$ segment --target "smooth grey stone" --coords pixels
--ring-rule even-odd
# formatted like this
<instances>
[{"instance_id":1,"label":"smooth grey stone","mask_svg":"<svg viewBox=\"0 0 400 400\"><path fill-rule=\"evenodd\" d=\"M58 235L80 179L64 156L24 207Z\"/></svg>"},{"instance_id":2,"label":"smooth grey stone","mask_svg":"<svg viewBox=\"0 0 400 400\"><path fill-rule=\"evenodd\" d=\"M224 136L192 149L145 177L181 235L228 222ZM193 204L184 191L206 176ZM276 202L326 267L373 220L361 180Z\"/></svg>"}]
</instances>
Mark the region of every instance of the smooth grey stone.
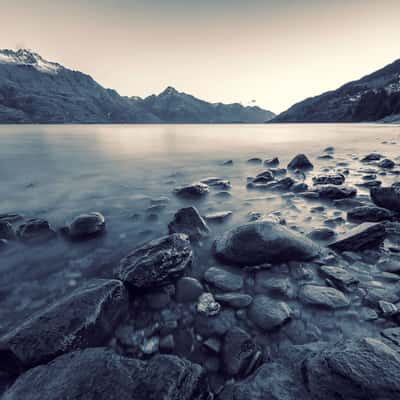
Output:
<instances>
[{"instance_id":1,"label":"smooth grey stone","mask_svg":"<svg viewBox=\"0 0 400 400\"><path fill-rule=\"evenodd\" d=\"M209 192L209 186L203 183L199 182L198 183L194 183L190 185L184 186L174 189L174 193L178 196L191 198L192 197L201 197L205 195Z\"/></svg>"},{"instance_id":2,"label":"smooth grey stone","mask_svg":"<svg viewBox=\"0 0 400 400\"><path fill-rule=\"evenodd\" d=\"M347 212L347 219L354 222L378 222L391 219L392 213L388 210L384 208L373 206L364 206L360 207L356 207Z\"/></svg>"},{"instance_id":3,"label":"smooth grey stone","mask_svg":"<svg viewBox=\"0 0 400 400\"><path fill-rule=\"evenodd\" d=\"M318 186L316 190L319 195L320 199L334 200L347 198L356 196L357 191L355 188L343 186L325 185L321 185L323 186Z\"/></svg>"},{"instance_id":4,"label":"smooth grey stone","mask_svg":"<svg viewBox=\"0 0 400 400\"><path fill-rule=\"evenodd\" d=\"M256 164L260 164L262 163L262 159L261 158L253 157L255 158L251 158L247 160L247 163Z\"/></svg>"},{"instance_id":5,"label":"smooth grey stone","mask_svg":"<svg viewBox=\"0 0 400 400\"><path fill-rule=\"evenodd\" d=\"M221 268L211 267L205 272L204 277L206 281L214 286L219 289L227 292L240 290L243 286L243 279L241 276L222 269Z\"/></svg>"},{"instance_id":6,"label":"smooth grey stone","mask_svg":"<svg viewBox=\"0 0 400 400\"><path fill-rule=\"evenodd\" d=\"M350 300L340 291L334 288L330 287L321 286L306 284L300 289L299 296L300 299L303 303L313 305L325 307L332 309L336 309L346 307L350 305Z\"/></svg>"},{"instance_id":7,"label":"smooth grey stone","mask_svg":"<svg viewBox=\"0 0 400 400\"><path fill-rule=\"evenodd\" d=\"M378 207L382 207L396 212L400 212L400 188L395 186L393 187L386 187L372 188L370 192L371 199Z\"/></svg>"},{"instance_id":8,"label":"smooth grey stone","mask_svg":"<svg viewBox=\"0 0 400 400\"><path fill-rule=\"evenodd\" d=\"M332 239L336 236L336 232L333 230L329 228L316 228L306 235L310 238L315 241L327 241Z\"/></svg>"},{"instance_id":9,"label":"smooth grey stone","mask_svg":"<svg viewBox=\"0 0 400 400\"><path fill-rule=\"evenodd\" d=\"M395 163L392 160L385 158L378 163L378 167L386 169L391 169L395 167Z\"/></svg>"},{"instance_id":10,"label":"smooth grey stone","mask_svg":"<svg viewBox=\"0 0 400 400\"><path fill-rule=\"evenodd\" d=\"M56 232L54 230L46 220L40 219L30 219L23 224L18 227L17 231L17 235L21 240L29 242L43 242L53 238L56 236Z\"/></svg>"},{"instance_id":11,"label":"smooth grey stone","mask_svg":"<svg viewBox=\"0 0 400 400\"><path fill-rule=\"evenodd\" d=\"M204 291L202 284L196 279L191 277L182 277L177 281L176 286L176 293L175 295L176 301L184 303L187 302L193 302L197 301L199 297Z\"/></svg>"},{"instance_id":12,"label":"smooth grey stone","mask_svg":"<svg viewBox=\"0 0 400 400\"><path fill-rule=\"evenodd\" d=\"M215 336L222 336L230 329L235 325L237 321L233 310L226 309L221 311L218 315L209 317L203 314L197 314L195 320L195 331L200 335L207 338Z\"/></svg>"},{"instance_id":13,"label":"smooth grey stone","mask_svg":"<svg viewBox=\"0 0 400 400\"><path fill-rule=\"evenodd\" d=\"M183 233L189 236L190 240L199 240L206 237L210 234L210 230L205 221L198 212L197 208L193 207L187 207L181 209L177 212L175 214L172 221L168 224L169 232L170 234L177 233Z\"/></svg>"},{"instance_id":14,"label":"smooth grey stone","mask_svg":"<svg viewBox=\"0 0 400 400\"><path fill-rule=\"evenodd\" d=\"M216 301L225 305L229 306L233 308L243 308L248 307L251 303L253 298L249 295L240 293L225 293L223 294L216 294L215 297Z\"/></svg>"},{"instance_id":15,"label":"smooth grey stone","mask_svg":"<svg viewBox=\"0 0 400 400\"><path fill-rule=\"evenodd\" d=\"M106 224L104 216L98 212L93 212L86 214L82 214L74 218L71 223L67 225L67 230L69 237L76 239L94 236L103 233L105 230Z\"/></svg>"},{"instance_id":16,"label":"smooth grey stone","mask_svg":"<svg viewBox=\"0 0 400 400\"><path fill-rule=\"evenodd\" d=\"M232 211L218 211L220 212L207 213L204 217L205 220L209 222L214 222L219 223L223 222L227 219L232 215Z\"/></svg>"},{"instance_id":17,"label":"smooth grey stone","mask_svg":"<svg viewBox=\"0 0 400 400\"><path fill-rule=\"evenodd\" d=\"M342 174L325 174L327 175L322 175L314 176L312 179L314 185L341 185L343 184L345 180L345 176Z\"/></svg>"},{"instance_id":18,"label":"smooth grey stone","mask_svg":"<svg viewBox=\"0 0 400 400\"><path fill-rule=\"evenodd\" d=\"M384 156L378 153L369 153L369 154L365 156L361 159L362 162L379 161Z\"/></svg>"},{"instance_id":19,"label":"smooth grey stone","mask_svg":"<svg viewBox=\"0 0 400 400\"><path fill-rule=\"evenodd\" d=\"M278 157L274 157L270 159L266 159L264 162L264 165L270 167L276 167L278 166L280 162Z\"/></svg>"}]
</instances>

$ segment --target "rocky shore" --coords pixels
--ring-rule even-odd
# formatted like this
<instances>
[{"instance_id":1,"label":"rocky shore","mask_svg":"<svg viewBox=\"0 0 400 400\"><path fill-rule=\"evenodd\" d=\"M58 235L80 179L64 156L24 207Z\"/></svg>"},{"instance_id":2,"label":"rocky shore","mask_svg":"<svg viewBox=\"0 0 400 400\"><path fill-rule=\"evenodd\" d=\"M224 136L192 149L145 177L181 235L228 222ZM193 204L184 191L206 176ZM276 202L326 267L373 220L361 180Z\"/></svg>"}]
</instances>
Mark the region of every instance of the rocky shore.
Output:
<instances>
[{"instance_id":1,"label":"rocky shore","mask_svg":"<svg viewBox=\"0 0 400 400\"><path fill-rule=\"evenodd\" d=\"M222 205L229 204L233 183L223 176L238 160L226 160L216 167L221 177L205 177L196 182L174 187L170 194L151 200L147 211L149 223L170 206L169 195L180 200L182 208L174 210L164 234L101 263L101 272L81 281L20 320L13 321L0 338L0 384L3 400L86 399L243 400L247 399L306 400L394 400L400 398L400 205L399 163L378 153L353 155L351 160L336 159L335 148L329 147L321 152L317 162L300 153L283 167L277 156L266 160L254 157L246 161L256 172L242 181L243 188L252 196L247 202L250 208L253 199L277 197L289 206L272 214L250 210L239 223L227 225L235 215L235 210L226 208L201 213L198 205L209 196L220 199ZM29 219L12 212L0 215L0 258L15 245L49 248L58 241L67 241L72 247L107 236L108 222L101 212L80 214L58 229L45 219ZM0 289L0 308L5 305L16 288ZM292 214L299 216L292 224Z\"/></svg>"}]
</instances>

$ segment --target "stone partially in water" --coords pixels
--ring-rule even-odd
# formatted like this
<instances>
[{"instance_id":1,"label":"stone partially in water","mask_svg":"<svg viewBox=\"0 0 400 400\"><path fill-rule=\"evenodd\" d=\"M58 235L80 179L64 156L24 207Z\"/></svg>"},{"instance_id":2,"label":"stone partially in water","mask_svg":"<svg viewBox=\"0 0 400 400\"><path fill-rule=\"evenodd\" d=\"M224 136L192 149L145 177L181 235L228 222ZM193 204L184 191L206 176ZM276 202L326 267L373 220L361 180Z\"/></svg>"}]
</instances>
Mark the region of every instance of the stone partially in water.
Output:
<instances>
[{"instance_id":1,"label":"stone partially in water","mask_svg":"<svg viewBox=\"0 0 400 400\"><path fill-rule=\"evenodd\" d=\"M197 301L199 297L204 291L202 284L196 279L191 277L182 277L177 281L176 288L176 292L175 297L177 302L190 302Z\"/></svg>"},{"instance_id":2,"label":"stone partially in water","mask_svg":"<svg viewBox=\"0 0 400 400\"><path fill-rule=\"evenodd\" d=\"M378 163L378 166L381 168L387 169L391 169L395 167L395 163L391 160L386 158L382 160Z\"/></svg>"},{"instance_id":3,"label":"stone partially in water","mask_svg":"<svg viewBox=\"0 0 400 400\"><path fill-rule=\"evenodd\" d=\"M316 228L311 231L307 236L311 239L317 241L327 241L333 239L336 235L335 231L329 228Z\"/></svg>"},{"instance_id":4,"label":"stone partially in water","mask_svg":"<svg viewBox=\"0 0 400 400\"><path fill-rule=\"evenodd\" d=\"M69 295L63 298L43 311L33 316L15 329L0 339L0 369L13 373L18 373L25 369L48 362L61 354L78 349L102 345L108 340L117 324L128 310L128 298L126 290L120 281L99 279L90 282L79 288Z\"/></svg>"},{"instance_id":5,"label":"stone partially in water","mask_svg":"<svg viewBox=\"0 0 400 400\"><path fill-rule=\"evenodd\" d=\"M241 293L225 293L221 294L217 294L215 295L215 299L219 302L233 308L243 308L248 307L251 303L253 299L250 295Z\"/></svg>"},{"instance_id":6,"label":"stone partially in water","mask_svg":"<svg viewBox=\"0 0 400 400\"><path fill-rule=\"evenodd\" d=\"M345 180L345 176L342 174L328 174L326 175L319 175L312 178L314 185L341 185L343 184Z\"/></svg>"},{"instance_id":7,"label":"stone partially in water","mask_svg":"<svg viewBox=\"0 0 400 400\"><path fill-rule=\"evenodd\" d=\"M357 191L355 188L342 186L340 187L332 185L325 185L317 188L317 191L321 199L325 199L334 200L347 198L356 196Z\"/></svg>"},{"instance_id":8,"label":"stone partially in water","mask_svg":"<svg viewBox=\"0 0 400 400\"><path fill-rule=\"evenodd\" d=\"M30 219L23 224L18 227L17 231L17 235L21 240L29 242L43 242L53 238L56 236L56 232L52 228L48 222L42 219Z\"/></svg>"},{"instance_id":9,"label":"stone partially in water","mask_svg":"<svg viewBox=\"0 0 400 400\"><path fill-rule=\"evenodd\" d=\"M205 280L220 290L228 292L240 290L243 286L243 279L240 275L234 274L223 269L214 267L211 267L205 272L204 277Z\"/></svg>"},{"instance_id":10,"label":"stone partially in water","mask_svg":"<svg viewBox=\"0 0 400 400\"><path fill-rule=\"evenodd\" d=\"M364 162L379 161L384 156L378 153L370 153L362 158L361 161Z\"/></svg>"},{"instance_id":11,"label":"stone partially in water","mask_svg":"<svg viewBox=\"0 0 400 400\"><path fill-rule=\"evenodd\" d=\"M118 276L122 281L127 283L132 289L146 290L165 285L175 280L184 273L185 269L191 264L192 258L192 252L189 240L187 236L183 234L173 234L149 242L134 251L120 261Z\"/></svg>"},{"instance_id":12,"label":"stone partially in water","mask_svg":"<svg viewBox=\"0 0 400 400\"><path fill-rule=\"evenodd\" d=\"M198 211L195 207L187 207L181 209L175 214L173 219L168 226L170 234L177 233L183 233L189 236L190 240L201 240L199 239L209 236L210 230L205 221L200 215Z\"/></svg>"},{"instance_id":13,"label":"stone partially in water","mask_svg":"<svg viewBox=\"0 0 400 400\"><path fill-rule=\"evenodd\" d=\"M69 237L76 239L90 237L98 235L104 232L106 225L104 216L98 212L90 212L92 213L84 214L80 215L74 218L70 224L68 225L67 230Z\"/></svg>"},{"instance_id":14,"label":"stone partially in water","mask_svg":"<svg viewBox=\"0 0 400 400\"><path fill-rule=\"evenodd\" d=\"M340 251L357 251L377 246L382 243L386 236L386 231L384 223L368 223L366 222L350 230L344 234L339 236L336 241L330 244L329 247L335 250Z\"/></svg>"},{"instance_id":15,"label":"stone partially in water","mask_svg":"<svg viewBox=\"0 0 400 400\"><path fill-rule=\"evenodd\" d=\"M384 208L372 206L363 206L361 207L357 207L348 211L347 216L348 219L355 222L378 222L391 219L393 213Z\"/></svg>"},{"instance_id":16,"label":"stone partially in water","mask_svg":"<svg viewBox=\"0 0 400 400\"><path fill-rule=\"evenodd\" d=\"M15 239L16 236L12 226L9 222L0 220L0 239L4 239L9 240Z\"/></svg>"},{"instance_id":17,"label":"stone partially in water","mask_svg":"<svg viewBox=\"0 0 400 400\"><path fill-rule=\"evenodd\" d=\"M198 183L194 183L190 185L180 187L175 189L174 192L177 196L184 197L201 197L208 193L209 191L209 186L205 184L200 182Z\"/></svg>"},{"instance_id":18,"label":"stone partially in water","mask_svg":"<svg viewBox=\"0 0 400 400\"><path fill-rule=\"evenodd\" d=\"M377 206L385 208L396 212L400 212L400 188L395 186L390 187L386 187L372 188L370 192L371 199Z\"/></svg>"},{"instance_id":19,"label":"stone partially in water","mask_svg":"<svg viewBox=\"0 0 400 400\"><path fill-rule=\"evenodd\" d=\"M232 215L232 211L220 211L218 212L208 213L204 216L205 220L209 222L222 223Z\"/></svg>"},{"instance_id":20,"label":"stone partially in water","mask_svg":"<svg viewBox=\"0 0 400 400\"><path fill-rule=\"evenodd\" d=\"M299 294L299 297L302 302L313 305L325 307L333 309L341 308L349 306L350 300L340 291L334 288L322 286L307 284L302 287Z\"/></svg>"},{"instance_id":21,"label":"stone partially in water","mask_svg":"<svg viewBox=\"0 0 400 400\"><path fill-rule=\"evenodd\" d=\"M273 157L275 158L267 159L264 161L264 165L268 167L276 167L278 166L280 162L278 157Z\"/></svg>"},{"instance_id":22,"label":"stone partially in water","mask_svg":"<svg viewBox=\"0 0 400 400\"><path fill-rule=\"evenodd\" d=\"M379 340L372 338L362 338L344 341L310 356L303 365L303 373L309 390L314 399L319 400L356 399L375 399L396 400L400 399L400 355L390 347Z\"/></svg>"},{"instance_id":23,"label":"stone partially in water","mask_svg":"<svg viewBox=\"0 0 400 400\"><path fill-rule=\"evenodd\" d=\"M292 159L288 165L288 169L292 169L292 170L296 169L303 170L308 170L313 168L313 165L309 160L306 155L302 154L298 154Z\"/></svg>"},{"instance_id":24,"label":"stone partially in water","mask_svg":"<svg viewBox=\"0 0 400 400\"><path fill-rule=\"evenodd\" d=\"M246 266L268 263L276 263L293 260L297 260L302 261L311 259L319 253L319 248L316 244L306 237L283 226L269 221L258 221L239 226L227 232L214 242L214 252L217 257L228 263Z\"/></svg>"}]
</instances>

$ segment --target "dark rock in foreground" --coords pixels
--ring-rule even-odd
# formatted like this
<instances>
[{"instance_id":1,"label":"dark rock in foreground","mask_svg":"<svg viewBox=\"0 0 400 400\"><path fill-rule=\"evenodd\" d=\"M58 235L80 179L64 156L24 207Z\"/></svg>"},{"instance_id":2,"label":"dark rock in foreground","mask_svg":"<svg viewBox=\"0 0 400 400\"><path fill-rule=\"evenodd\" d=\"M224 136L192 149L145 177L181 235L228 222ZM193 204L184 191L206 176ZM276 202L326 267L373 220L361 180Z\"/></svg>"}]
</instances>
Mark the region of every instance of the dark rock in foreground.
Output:
<instances>
[{"instance_id":1,"label":"dark rock in foreground","mask_svg":"<svg viewBox=\"0 0 400 400\"><path fill-rule=\"evenodd\" d=\"M347 218L352 221L357 222L379 222L385 220L389 220L392 216L391 212L384 208L372 206L363 206L361 207L357 207L351 210L347 214Z\"/></svg>"},{"instance_id":2,"label":"dark rock in foreground","mask_svg":"<svg viewBox=\"0 0 400 400\"><path fill-rule=\"evenodd\" d=\"M189 236L190 240L201 240L199 239L209 236L210 230L205 221L201 216L198 211L195 207L186 207L188 208L183 208L176 212L173 219L168 226L170 234L177 233L183 233Z\"/></svg>"},{"instance_id":3,"label":"dark rock in foreground","mask_svg":"<svg viewBox=\"0 0 400 400\"><path fill-rule=\"evenodd\" d=\"M98 212L91 212L93 213L83 214L75 217L72 221L67 227L66 231L69 237L76 239L90 237L104 233L106 225L104 216Z\"/></svg>"},{"instance_id":4,"label":"dark rock in foreground","mask_svg":"<svg viewBox=\"0 0 400 400\"><path fill-rule=\"evenodd\" d=\"M19 374L22 370L47 362L64 353L83 348L103 345L109 338L117 324L124 315L128 307L128 298L126 290L121 282L116 280L97 279L88 283L43 311L27 320L23 324L0 339L0 369L13 374Z\"/></svg>"},{"instance_id":5,"label":"dark rock in foreground","mask_svg":"<svg viewBox=\"0 0 400 400\"><path fill-rule=\"evenodd\" d=\"M154 399L179 400L206 399L208 391L203 370L200 366L174 356L157 356L147 362L121 356L106 348L93 348L82 351L78 351L61 356L50 363L30 370L20 377L4 395L3 400L62 400L133 400Z\"/></svg>"},{"instance_id":6,"label":"dark rock in foreground","mask_svg":"<svg viewBox=\"0 0 400 400\"><path fill-rule=\"evenodd\" d=\"M214 246L215 255L222 260L231 264L236 264L246 266L268 263L274 263L295 260L301 261L310 259L318 254L319 248L316 244L306 237L281 225L267 221L258 221L239 226L227 232L220 238L215 241Z\"/></svg>"},{"instance_id":7,"label":"dark rock in foreground","mask_svg":"<svg viewBox=\"0 0 400 400\"><path fill-rule=\"evenodd\" d=\"M298 154L292 159L288 165L288 169L292 169L292 170L296 169L303 170L308 170L313 168L313 165L309 160L306 155L302 154Z\"/></svg>"},{"instance_id":8,"label":"dark rock in foreground","mask_svg":"<svg viewBox=\"0 0 400 400\"><path fill-rule=\"evenodd\" d=\"M187 235L183 234L173 234L149 242L134 251L120 261L118 276L122 281L127 283L132 289L146 290L165 285L176 279L183 274L187 266L189 266L192 260L192 250Z\"/></svg>"},{"instance_id":9,"label":"dark rock in foreground","mask_svg":"<svg viewBox=\"0 0 400 400\"><path fill-rule=\"evenodd\" d=\"M334 250L343 251L357 251L370 248L378 245L383 242L386 236L386 231L384 223L363 223L344 234L338 237L336 241L328 246Z\"/></svg>"},{"instance_id":10,"label":"dark rock in foreground","mask_svg":"<svg viewBox=\"0 0 400 400\"><path fill-rule=\"evenodd\" d=\"M21 240L29 242L43 242L53 238L56 236L56 232L55 232L47 221L40 219L29 219L26 223L19 226L17 231L17 235Z\"/></svg>"},{"instance_id":11,"label":"dark rock in foreground","mask_svg":"<svg viewBox=\"0 0 400 400\"><path fill-rule=\"evenodd\" d=\"M370 192L371 198L372 200L377 206L385 208L396 212L400 212L400 188L394 186L392 187L386 187L372 188Z\"/></svg>"},{"instance_id":12,"label":"dark rock in foreground","mask_svg":"<svg viewBox=\"0 0 400 400\"><path fill-rule=\"evenodd\" d=\"M344 341L309 357L303 367L303 375L313 399L320 400L356 399L371 400L375 399L396 400L400 399L400 355L390 347L377 339L369 338Z\"/></svg>"}]
</instances>

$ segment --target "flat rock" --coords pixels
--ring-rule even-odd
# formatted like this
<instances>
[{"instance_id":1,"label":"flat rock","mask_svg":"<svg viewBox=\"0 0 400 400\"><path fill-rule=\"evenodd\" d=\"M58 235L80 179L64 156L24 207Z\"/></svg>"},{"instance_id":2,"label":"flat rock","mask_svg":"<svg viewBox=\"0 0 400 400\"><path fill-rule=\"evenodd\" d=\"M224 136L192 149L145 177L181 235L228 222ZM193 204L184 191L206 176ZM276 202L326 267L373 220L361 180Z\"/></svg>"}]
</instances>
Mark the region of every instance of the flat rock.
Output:
<instances>
[{"instance_id":1,"label":"flat rock","mask_svg":"<svg viewBox=\"0 0 400 400\"><path fill-rule=\"evenodd\" d=\"M170 234L177 233L182 233L188 235L191 240L201 240L199 239L209 236L210 230L205 221L201 216L198 211L195 207L187 207L181 209L174 215L173 219L168 226Z\"/></svg>"},{"instance_id":2,"label":"flat rock","mask_svg":"<svg viewBox=\"0 0 400 400\"><path fill-rule=\"evenodd\" d=\"M277 329L291 318L292 312L289 306L284 302L275 300L263 295L259 295L254 298L249 310L248 315L250 319L256 326L262 330L269 331Z\"/></svg>"},{"instance_id":3,"label":"flat rock","mask_svg":"<svg viewBox=\"0 0 400 400\"><path fill-rule=\"evenodd\" d=\"M223 304L233 308L243 308L248 307L251 303L253 299L251 295L240 293L225 293L221 294L216 294L215 297L216 301Z\"/></svg>"},{"instance_id":4,"label":"flat rock","mask_svg":"<svg viewBox=\"0 0 400 400\"><path fill-rule=\"evenodd\" d=\"M396 327L392 328L388 328L381 331L381 335L386 339L393 343L394 345L399 346L400 346L400 327Z\"/></svg>"},{"instance_id":5,"label":"flat rock","mask_svg":"<svg viewBox=\"0 0 400 400\"><path fill-rule=\"evenodd\" d=\"M292 170L296 169L303 170L308 170L313 168L313 165L307 157L306 155L302 154L298 154L290 161L288 165L288 169L292 169Z\"/></svg>"},{"instance_id":6,"label":"flat rock","mask_svg":"<svg viewBox=\"0 0 400 400\"><path fill-rule=\"evenodd\" d=\"M386 236L386 231L384 223L370 223L366 222L350 230L346 233L338 237L336 241L330 244L329 247L335 250L340 251L357 251L374 247L382 243Z\"/></svg>"},{"instance_id":7,"label":"flat rock","mask_svg":"<svg viewBox=\"0 0 400 400\"><path fill-rule=\"evenodd\" d=\"M222 223L232 215L232 211L221 211L217 212L207 213L208 214L204 215L204 219L209 222L218 223Z\"/></svg>"},{"instance_id":8,"label":"flat rock","mask_svg":"<svg viewBox=\"0 0 400 400\"><path fill-rule=\"evenodd\" d=\"M313 184L316 185L341 185L343 184L345 180L345 176L342 174L327 174L323 175L319 175L312 178Z\"/></svg>"},{"instance_id":9,"label":"flat rock","mask_svg":"<svg viewBox=\"0 0 400 400\"><path fill-rule=\"evenodd\" d=\"M342 289L346 289L351 286L355 285L360 281L356 277L343 268L335 266L331 266L325 265L326 266L321 266L320 271L323 276L333 282L337 286Z\"/></svg>"},{"instance_id":10,"label":"flat rock","mask_svg":"<svg viewBox=\"0 0 400 400\"><path fill-rule=\"evenodd\" d=\"M347 217L350 221L359 222L378 222L391 219L392 213L388 210L384 208L373 206L363 206L361 207L357 207L352 209L347 213Z\"/></svg>"},{"instance_id":11,"label":"flat rock","mask_svg":"<svg viewBox=\"0 0 400 400\"><path fill-rule=\"evenodd\" d=\"M120 281L99 279L90 282L77 289L72 293L29 319L15 329L4 336L0 340L0 369L13 373L18 373L25 369L47 362L64 353L83 348L103 345L109 338L117 324L126 313L128 306L128 298L126 290Z\"/></svg>"},{"instance_id":12,"label":"flat rock","mask_svg":"<svg viewBox=\"0 0 400 400\"><path fill-rule=\"evenodd\" d=\"M350 304L350 300L340 291L334 288L324 286L320 286L308 284L300 288L299 297L303 303L308 304L325 307L332 309L336 309L346 307Z\"/></svg>"},{"instance_id":13,"label":"flat rock","mask_svg":"<svg viewBox=\"0 0 400 400\"><path fill-rule=\"evenodd\" d=\"M257 157L253 157L255 158L251 158L247 160L247 163L254 164L260 164L262 163L262 159Z\"/></svg>"},{"instance_id":14,"label":"flat rock","mask_svg":"<svg viewBox=\"0 0 400 400\"><path fill-rule=\"evenodd\" d=\"M400 212L400 188L395 186L390 187L386 187L372 188L370 192L371 199L378 207L382 207L396 212Z\"/></svg>"},{"instance_id":15,"label":"flat rock","mask_svg":"<svg viewBox=\"0 0 400 400\"><path fill-rule=\"evenodd\" d=\"M234 274L226 270L214 267L211 267L205 272L204 277L205 280L220 290L228 292L240 290L243 286L243 279L240 275Z\"/></svg>"},{"instance_id":16,"label":"flat rock","mask_svg":"<svg viewBox=\"0 0 400 400\"><path fill-rule=\"evenodd\" d=\"M100 234L104 232L106 227L105 217L101 213L97 212L93 212L86 214L82 214L74 218L71 223L67 227L67 232L70 237L76 239L85 238L95 236Z\"/></svg>"},{"instance_id":17,"label":"flat rock","mask_svg":"<svg viewBox=\"0 0 400 400\"><path fill-rule=\"evenodd\" d=\"M56 236L56 232L53 229L48 222L42 219L30 219L23 224L18 227L17 231L17 235L21 240L29 242L43 242L53 238Z\"/></svg>"},{"instance_id":18,"label":"flat rock","mask_svg":"<svg viewBox=\"0 0 400 400\"><path fill-rule=\"evenodd\" d=\"M309 238L315 241L326 241L331 240L336 236L336 232L333 230L329 228L318 228L314 229L309 233L307 235Z\"/></svg>"},{"instance_id":19,"label":"flat rock","mask_svg":"<svg viewBox=\"0 0 400 400\"><path fill-rule=\"evenodd\" d=\"M267 263L275 263L293 260L297 260L302 261L311 259L319 253L319 248L316 244L306 237L279 224L264 220L250 223L236 227L222 235L214 244L214 252L216 256L226 262L243 266Z\"/></svg>"},{"instance_id":20,"label":"flat rock","mask_svg":"<svg viewBox=\"0 0 400 400\"><path fill-rule=\"evenodd\" d=\"M203 369L198 365L177 357L164 355L157 356L146 362L121 356L106 348L94 348L74 352L61 356L50 363L30 370L21 376L4 395L4 400L59 400L63 399L74 400L133 400L154 399L177 400L206 399L208 390Z\"/></svg>"},{"instance_id":21,"label":"flat rock","mask_svg":"<svg viewBox=\"0 0 400 400\"><path fill-rule=\"evenodd\" d=\"M203 183L199 182L198 183L194 183L186 186L179 187L175 189L174 188L174 192L177 196L190 198L193 197L201 197L205 195L209 192L209 186Z\"/></svg>"},{"instance_id":22,"label":"flat rock","mask_svg":"<svg viewBox=\"0 0 400 400\"><path fill-rule=\"evenodd\" d=\"M172 282L182 275L187 267L191 264L192 258L192 251L188 237L183 234L173 234L149 242L135 250L120 261L118 272L118 278L127 283L132 289L146 290L165 285Z\"/></svg>"},{"instance_id":23,"label":"flat rock","mask_svg":"<svg viewBox=\"0 0 400 400\"><path fill-rule=\"evenodd\" d=\"M323 186L318 186L318 188L316 189L319 196L322 199L334 200L347 198L356 196L357 191L355 188L343 186L325 185L321 185Z\"/></svg>"},{"instance_id":24,"label":"flat rock","mask_svg":"<svg viewBox=\"0 0 400 400\"><path fill-rule=\"evenodd\" d=\"M400 355L390 347L379 340L372 338L360 338L362 339L349 340L337 343L330 347L309 357L303 365L303 375L313 399L320 400L355 399L375 399L396 400L400 398Z\"/></svg>"},{"instance_id":25,"label":"flat rock","mask_svg":"<svg viewBox=\"0 0 400 400\"><path fill-rule=\"evenodd\" d=\"M351 198L345 198L341 199L333 200L333 205L338 208L343 209L344 209L359 207L367 205L363 202L359 200Z\"/></svg>"}]
</instances>

